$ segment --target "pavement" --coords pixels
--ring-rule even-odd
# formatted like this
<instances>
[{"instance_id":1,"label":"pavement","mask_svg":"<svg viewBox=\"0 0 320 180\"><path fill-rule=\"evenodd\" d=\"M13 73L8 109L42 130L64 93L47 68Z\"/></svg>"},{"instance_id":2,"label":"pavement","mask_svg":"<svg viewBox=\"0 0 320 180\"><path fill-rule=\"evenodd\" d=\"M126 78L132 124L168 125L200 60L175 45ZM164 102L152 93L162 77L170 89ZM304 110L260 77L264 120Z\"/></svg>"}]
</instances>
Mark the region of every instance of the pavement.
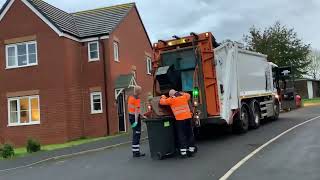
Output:
<instances>
[{"instance_id":1,"label":"pavement","mask_svg":"<svg viewBox=\"0 0 320 180\"><path fill-rule=\"evenodd\" d=\"M279 121L265 122L259 129L251 131L242 135L233 135L213 128L211 135L207 138L198 142L199 152L195 157L188 159L180 159L176 157L171 158L160 161L151 159L150 156L147 142L142 144L142 149L147 153L146 157L138 159L131 158L130 145L124 145L104 150L61 159L48 161L28 167L16 169L9 171L0 171L0 179L7 180L27 179L38 180L66 180L64 179L91 180L135 180L150 179L157 180L170 179L174 180L176 179L191 180L196 179L207 180L218 179L242 159L260 146L293 126L320 115L320 107L308 107L285 113L281 113ZM320 179L316 172L319 170L319 152L320 143L317 141L318 137L317 130L320 126L320 119L304 125L285 135L254 156L246 163L231 175L230 179Z\"/></svg>"},{"instance_id":2,"label":"pavement","mask_svg":"<svg viewBox=\"0 0 320 180\"><path fill-rule=\"evenodd\" d=\"M72 156L80 155L85 153L99 151L107 149L126 144L130 144L132 137L128 134L124 134L122 135L118 135L104 140L100 140L80 145L61 149L50 151L44 151L33 154L27 155L26 156L17 158L4 160L0 160L0 172L6 171L11 169L15 169L24 167L28 167L36 164L41 163L52 160L55 160ZM146 139L147 135L145 131L142 134L142 139Z\"/></svg>"}]
</instances>

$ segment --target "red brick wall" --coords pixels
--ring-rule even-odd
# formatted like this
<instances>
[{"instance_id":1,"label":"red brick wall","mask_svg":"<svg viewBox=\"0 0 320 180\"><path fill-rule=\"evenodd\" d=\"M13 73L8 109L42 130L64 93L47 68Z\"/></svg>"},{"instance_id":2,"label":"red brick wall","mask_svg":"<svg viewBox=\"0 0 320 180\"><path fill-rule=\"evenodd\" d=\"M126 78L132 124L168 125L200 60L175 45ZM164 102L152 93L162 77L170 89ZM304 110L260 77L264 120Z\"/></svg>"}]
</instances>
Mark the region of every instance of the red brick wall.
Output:
<instances>
[{"instance_id":1,"label":"red brick wall","mask_svg":"<svg viewBox=\"0 0 320 180\"><path fill-rule=\"evenodd\" d=\"M114 97L114 88L116 77L121 74L127 74L131 72L132 65L137 67L138 84L142 86L144 91L141 99L145 102L147 92L151 92L152 86L152 77L146 74L146 54L151 55L152 50L137 13L134 8L118 27L110 36L110 39L100 40L100 61L88 62L88 43L79 43L69 39L60 37L36 15L20 1L15 1L13 5L0 23L0 107L0 143L11 142L18 146L24 145L29 137L35 138L43 144L59 143L85 136L94 137L107 135L109 130L109 134L113 134L118 132L118 122L116 105ZM24 91L39 90L41 124L37 125L13 127L7 127L8 123L7 93ZM36 35L38 58L38 65L36 66L5 70L5 45L3 41L14 38L19 38L31 35ZM103 113L99 114L91 114L90 103L90 90L100 88L102 93ZM115 38L119 41L120 51L120 63L113 62L113 42ZM104 66L106 69L106 75L105 77ZM107 119L109 123L109 128L107 125Z\"/></svg>"},{"instance_id":2,"label":"red brick wall","mask_svg":"<svg viewBox=\"0 0 320 180\"><path fill-rule=\"evenodd\" d=\"M48 26L20 1L15 1L13 5L9 10L0 23L0 106L0 130L1 142L12 142L17 145L23 145L28 137L33 137L39 139L41 143L55 143L67 140L66 133L66 113L64 93L64 80L63 61L64 57L63 53L65 48L63 43L56 33L51 30ZM7 93L27 90L40 90L40 95L41 125L13 127L7 127L8 124ZM5 70L5 49L4 40L26 36L36 35L38 58L38 66Z\"/></svg>"},{"instance_id":3,"label":"red brick wall","mask_svg":"<svg viewBox=\"0 0 320 180\"><path fill-rule=\"evenodd\" d=\"M93 137L107 135L107 127L106 106L105 102L106 98L105 93L104 67L103 47L102 44L107 40L100 40L99 47L100 53L99 51L100 60L98 61L89 62L88 55L88 43L84 43L81 48L82 50L81 65L82 65L80 78L81 80L81 85L83 88L83 114L82 118L84 122L85 131L85 135L88 136ZM103 113L99 114L91 114L90 93L90 88L94 88L96 87L100 88L102 93L102 99Z\"/></svg>"},{"instance_id":4,"label":"red brick wall","mask_svg":"<svg viewBox=\"0 0 320 180\"><path fill-rule=\"evenodd\" d=\"M127 74L131 73L133 64L137 69L137 82L143 89L143 93L141 97L142 103L146 102L147 93L152 91L152 76L147 75L146 64L146 53L152 56L152 48L148 40L148 38L143 28L143 26L140 20L137 12L135 8L133 8L128 15L118 27L110 36L108 45L111 47L109 52L107 52L109 61L110 62L109 66L111 74L109 78L110 85L110 89L114 90L114 86L116 78L121 74ZM116 104L113 92L108 95L110 100L108 105L109 109L109 117L111 133L116 133L118 129L118 120L117 113ZM120 62L114 62L113 43L116 40L119 44L119 58Z\"/></svg>"}]
</instances>

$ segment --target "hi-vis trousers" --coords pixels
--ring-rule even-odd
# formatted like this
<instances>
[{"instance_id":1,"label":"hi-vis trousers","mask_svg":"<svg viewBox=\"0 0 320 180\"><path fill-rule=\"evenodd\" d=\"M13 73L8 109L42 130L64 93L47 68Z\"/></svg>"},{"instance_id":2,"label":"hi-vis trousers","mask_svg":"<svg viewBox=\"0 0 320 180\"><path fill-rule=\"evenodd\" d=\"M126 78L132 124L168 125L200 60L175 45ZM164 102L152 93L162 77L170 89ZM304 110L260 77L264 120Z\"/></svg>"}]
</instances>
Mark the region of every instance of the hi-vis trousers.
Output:
<instances>
[{"instance_id":1,"label":"hi-vis trousers","mask_svg":"<svg viewBox=\"0 0 320 180\"><path fill-rule=\"evenodd\" d=\"M138 120L138 125L136 127L132 128L133 135L132 138L132 150L133 154L139 154L140 152L140 146L141 130L141 121L140 116ZM129 114L129 120L131 124L132 125L135 121L135 115Z\"/></svg>"},{"instance_id":2,"label":"hi-vis trousers","mask_svg":"<svg viewBox=\"0 0 320 180\"><path fill-rule=\"evenodd\" d=\"M175 121L176 127L177 137L178 143L180 150L181 155L186 155L188 151L192 153L195 151L195 143L193 130L192 125L192 119L188 119L184 120L177 120Z\"/></svg>"}]
</instances>

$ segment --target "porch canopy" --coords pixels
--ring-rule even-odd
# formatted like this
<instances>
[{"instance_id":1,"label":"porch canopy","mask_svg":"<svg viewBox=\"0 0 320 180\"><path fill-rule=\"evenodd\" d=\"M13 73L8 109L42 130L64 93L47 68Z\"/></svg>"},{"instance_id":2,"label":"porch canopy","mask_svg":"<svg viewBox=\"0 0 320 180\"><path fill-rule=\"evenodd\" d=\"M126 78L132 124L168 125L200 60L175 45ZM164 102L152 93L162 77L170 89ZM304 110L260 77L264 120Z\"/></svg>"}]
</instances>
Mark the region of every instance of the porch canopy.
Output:
<instances>
[{"instance_id":1,"label":"porch canopy","mask_svg":"<svg viewBox=\"0 0 320 180\"><path fill-rule=\"evenodd\" d=\"M119 75L116 80L115 85L115 99L117 99L120 94L126 89L136 86L137 86L137 84L135 78L133 74L127 74L125 75Z\"/></svg>"}]
</instances>

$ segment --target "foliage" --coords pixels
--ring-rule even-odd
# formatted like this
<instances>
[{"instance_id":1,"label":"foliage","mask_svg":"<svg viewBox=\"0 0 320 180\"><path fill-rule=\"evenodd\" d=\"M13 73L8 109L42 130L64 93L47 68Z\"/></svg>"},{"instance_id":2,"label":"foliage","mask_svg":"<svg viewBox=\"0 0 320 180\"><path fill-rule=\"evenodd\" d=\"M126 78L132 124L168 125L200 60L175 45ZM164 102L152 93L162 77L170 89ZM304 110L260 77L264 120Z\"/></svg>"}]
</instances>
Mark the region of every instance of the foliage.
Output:
<instances>
[{"instance_id":1,"label":"foliage","mask_svg":"<svg viewBox=\"0 0 320 180\"><path fill-rule=\"evenodd\" d=\"M312 79L319 80L320 78L320 51L316 50L313 50L309 55L308 57L311 62L309 66L307 67L308 73L307 75L311 77Z\"/></svg>"},{"instance_id":2,"label":"foliage","mask_svg":"<svg viewBox=\"0 0 320 180\"><path fill-rule=\"evenodd\" d=\"M293 28L288 28L280 24L280 22L276 22L274 25L264 29L263 31L254 27L251 28L248 35L245 35L244 40L246 43L247 49L258 52L268 55L268 60L280 66L292 66L296 77L300 77L307 73L307 68L310 63L310 59L307 58L310 51L310 44L304 44L302 40L298 38L297 34Z\"/></svg>"},{"instance_id":3,"label":"foliage","mask_svg":"<svg viewBox=\"0 0 320 180\"><path fill-rule=\"evenodd\" d=\"M0 151L1 157L6 159L9 158L13 157L15 155L14 148L12 145L8 144L3 144L5 145L1 146Z\"/></svg>"},{"instance_id":4,"label":"foliage","mask_svg":"<svg viewBox=\"0 0 320 180\"><path fill-rule=\"evenodd\" d=\"M28 139L27 143L27 147L26 148L28 153L32 153L37 152L41 150L41 146L39 142L33 139Z\"/></svg>"}]
</instances>

